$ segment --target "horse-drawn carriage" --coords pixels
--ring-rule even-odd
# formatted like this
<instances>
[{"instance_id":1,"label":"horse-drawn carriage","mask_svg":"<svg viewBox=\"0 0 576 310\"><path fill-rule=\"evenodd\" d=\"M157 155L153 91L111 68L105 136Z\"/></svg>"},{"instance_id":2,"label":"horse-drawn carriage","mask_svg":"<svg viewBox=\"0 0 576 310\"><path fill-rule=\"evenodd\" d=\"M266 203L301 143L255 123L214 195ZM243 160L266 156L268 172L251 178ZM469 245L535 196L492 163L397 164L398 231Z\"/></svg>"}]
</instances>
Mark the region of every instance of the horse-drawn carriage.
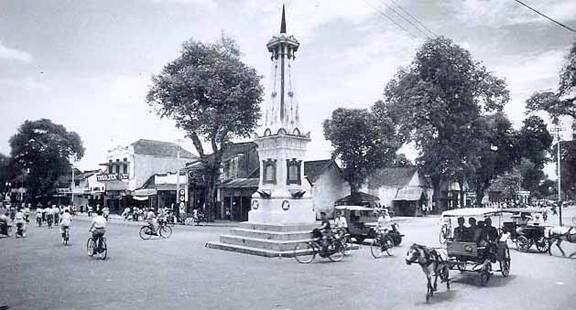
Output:
<instances>
[{"instance_id":1,"label":"horse-drawn carriage","mask_svg":"<svg viewBox=\"0 0 576 310\"><path fill-rule=\"evenodd\" d=\"M492 243L478 243L472 240L460 241L449 237L446 241L448 260L448 267L452 270L458 270L462 272L478 272L480 275L480 284L485 285L494 271L499 272L505 277L509 276L511 261L509 249L506 240L507 235ZM455 222L457 218L462 217L466 219L473 218L477 220L484 220L488 218L498 219L497 224L501 227L502 212L498 209L480 208L463 208L443 212L442 219L446 221ZM499 269L493 270L492 263L498 263Z\"/></svg>"},{"instance_id":2,"label":"horse-drawn carriage","mask_svg":"<svg viewBox=\"0 0 576 310\"><path fill-rule=\"evenodd\" d=\"M502 233L510 233L510 239L515 243L518 250L525 252L527 252L534 244L539 252L542 253L548 252L550 245L550 241L545 235L545 231L548 226L544 225L547 217L547 210L539 208L509 208L500 210L502 211L504 220L503 219Z\"/></svg>"}]
</instances>

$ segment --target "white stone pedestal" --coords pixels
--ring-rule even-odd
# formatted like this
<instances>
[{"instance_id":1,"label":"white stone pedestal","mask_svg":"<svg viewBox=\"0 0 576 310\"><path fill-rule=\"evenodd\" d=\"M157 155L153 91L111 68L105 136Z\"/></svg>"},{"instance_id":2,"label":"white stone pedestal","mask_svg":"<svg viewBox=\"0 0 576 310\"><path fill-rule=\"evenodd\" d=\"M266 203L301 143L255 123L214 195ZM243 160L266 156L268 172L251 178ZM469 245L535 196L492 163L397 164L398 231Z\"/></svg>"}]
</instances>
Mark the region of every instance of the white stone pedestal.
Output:
<instances>
[{"instance_id":1,"label":"white stone pedestal","mask_svg":"<svg viewBox=\"0 0 576 310\"><path fill-rule=\"evenodd\" d=\"M252 209L248 215L248 222L256 224L276 224L280 225L299 224L310 224L315 223L315 213L313 209L312 199L309 197L304 197L300 199L294 199L286 197L282 198L274 197L276 198L264 199L252 199Z\"/></svg>"}]
</instances>

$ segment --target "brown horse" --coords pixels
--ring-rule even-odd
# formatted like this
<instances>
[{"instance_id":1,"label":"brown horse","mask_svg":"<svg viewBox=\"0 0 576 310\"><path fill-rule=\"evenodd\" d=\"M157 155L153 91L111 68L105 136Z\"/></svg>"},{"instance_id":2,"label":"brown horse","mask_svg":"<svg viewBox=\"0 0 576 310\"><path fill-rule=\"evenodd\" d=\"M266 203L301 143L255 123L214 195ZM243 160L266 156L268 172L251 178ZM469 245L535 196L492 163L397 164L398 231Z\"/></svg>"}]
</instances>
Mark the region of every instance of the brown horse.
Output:
<instances>
[{"instance_id":1,"label":"brown horse","mask_svg":"<svg viewBox=\"0 0 576 310\"><path fill-rule=\"evenodd\" d=\"M407 253L406 262L409 266L412 263L418 263L426 276L427 280L427 288L426 301L427 303L437 289L437 282L439 276L442 282L446 283L447 290L450 290L449 266L447 261L448 257L446 249L436 249L417 244L412 244ZM434 276L434 281L432 285L432 276Z\"/></svg>"},{"instance_id":2,"label":"brown horse","mask_svg":"<svg viewBox=\"0 0 576 310\"><path fill-rule=\"evenodd\" d=\"M559 249L563 256L567 256L561 246L562 241L566 241L570 243L576 243L576 226L554 226L547 230L548 237L550 241L550 246L548 251L550 255L552 255L551 250L555 242L557 248ZM569 255L570 258L576 256L576 252Z\"/></svg>"}]
</instances>

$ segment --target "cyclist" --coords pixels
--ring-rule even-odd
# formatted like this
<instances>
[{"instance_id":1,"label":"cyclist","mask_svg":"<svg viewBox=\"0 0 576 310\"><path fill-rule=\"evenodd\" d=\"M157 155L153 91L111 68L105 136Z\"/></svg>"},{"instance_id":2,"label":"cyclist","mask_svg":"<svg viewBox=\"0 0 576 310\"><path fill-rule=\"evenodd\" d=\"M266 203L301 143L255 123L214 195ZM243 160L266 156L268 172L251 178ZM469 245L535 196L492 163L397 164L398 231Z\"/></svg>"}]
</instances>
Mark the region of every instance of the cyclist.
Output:
<instances>
[{"instance_id":1,"label":"cyclist","mask_svg":"<svg viewBox=\"0 0 576 310\"><path fill-rule=\"evenodd\" d=\"M53 204L52 208L47 208L46 213L46 220L48 227L49 228L53 227L52 226L54 216L53 211L55 207Z\"/></svg>"},{"instance_id":2,"label":"cyclist","mask_svg":"<svg viewBox=\"0 0 576 310\"><path fill-rule=\"evenodd\" d=\"M65 239L65 233L67 229L69 231L72 219L71 215L68 208L66 208L61 218L61 220L60 227L62 236L62 240L63 244L65 242L64 237Z\"/></svg>"},{"instance_id":3,"label":"cyclist","mask_svg":"<svg viewBox=\"0 0 576 310\"><path fill-rule=\"evenodd\" d=\"M148 224L151 228L152 232L152 234L157 235L156 230L156 228L158 224L155 213L154 213L153 209L149 209L149 210L146 215L146 220Z\"/></svg>"},{"instance_id":4,"label":"cyclist","mask_svg":"<svg viewBox=\"0 0 576 310\"><path fill-rule=\"evenodd\" d=\"M20 235L23 237L25 237L25 225L24 227L25 222L24 213L21 211L23 210L19 208L16 213L15 216L15 221L14 219L17 228L16 233L16 235Z\"/></svg>"},{"instance_id":5,"label":"cyclist","mask_svg":"<svg viewBox=\"0 0 576 310\"><path fill-rule=\"evenodd\" d=\"M52 210L54 218L54 224L55 226L59 224L60 216L60 207L54 205Z\"/></svg>"},{"instance_id":6,"label":"cyclist","mask_svg":"<svg viewBox=\"0 0 576 310\"><path fill-rule=\"evenodd\" d=\"M97 216L93 219L89 232L92 233L92 237L94 241L94 245L95 245L93 254L96 254L101 247L102 246L101 241L106 231L106 227L107 223L106 219L103 217L101 209L97 211Z\"/></svg>"},{"instance_id":7,"label":"cyclist","mask_svg":"<svg viewBox=\"0 0 576 310\"><path fill-rule=\"evenodd\" d=\"M26 223L28 223L30 222L30 218L29 220L31 209L30 211L31 203L29 203L24 207L23 211Z\"/></svg>"},{"instance_id":8,"label":"cyclist","mask_svg":"<svg viewBox=\"0 0 576 310\"><path fill-rule=\"evenodd\" d=\"M7 213L0 213L0 235L2 235L9 236L8 229L9 225L8 222L8 218Z\"/></svg>"},{"instance_id":9,"label":"cyclist","mask_svg":"<svg viewBox=\"0 0 576 310\"><path fill-rule=\"evenodd\" d=\"M108 207L107 206L102 209L102 210L104 218L108 221L110 212Z\"/></svg>"},{"instance_id":10,"label":"cyclist","mask_svg":"<svg viewBox=\"0 0 576 310\"><path fill-rule=\"evenodd\" d=\"M36 214L35 218L37 223L39 227L42 225L42 218L43 210L40 205L36 209Z\"/></svg>"}]
</instances>

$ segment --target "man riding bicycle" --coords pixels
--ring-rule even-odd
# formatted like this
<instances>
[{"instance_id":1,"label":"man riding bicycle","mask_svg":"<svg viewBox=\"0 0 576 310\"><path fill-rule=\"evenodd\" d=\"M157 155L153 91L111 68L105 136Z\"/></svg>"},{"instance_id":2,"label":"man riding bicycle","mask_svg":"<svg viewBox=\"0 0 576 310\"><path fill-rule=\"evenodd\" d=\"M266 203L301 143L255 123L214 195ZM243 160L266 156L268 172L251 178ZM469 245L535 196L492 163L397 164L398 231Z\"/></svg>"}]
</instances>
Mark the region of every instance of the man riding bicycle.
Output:
<instances>
[{"instance_id":1,"label":"man riding bicycle","mask_svg":"<svg viewBox=\"0 0 576 310\"><path fill-rule=\"evenodd\" d=\"M17 228L16 233L16 235L20 235L23 237L25 237L25 232L24 234L25 226L24 228L25 221L25 217L23 211L22 213L22 209L19 208L16 214L15 215L15 221L14 219Z\"/></svg>"},{"instance_id":2,"label":"man riding bicycle","mask_svg":"<svg viewBox=\"0 0 576 310\"><path fill-rule=\"evenodd\" d=\"M61 230L63 244L65 241L65 236L66 230L68 230L70 229L71 221L72 220L71 215L69 211L70 210L66 208L64 211L64 215L63 213L60 226Z\"/></svg>"},{"instance_id":3,"label":"man riding bicycle","mask_svg":"<svg viewBox=\"0 0 576 310\"><path fill-rule=\"evenodd\" d=\"M147 214L146 217L147 222L150 227L151 227L152 233L152 234L157 235L156 229L158 225L158 220L157 222L156 216L153 210L151 209L150 209Z\"/></svg>"},{"instance_id":4,"label":"man riding bicycle","mask_svg":"<svg viewBox=\"0 0 576 310\"><path fill-rule=\"evenodd\" d=\"M105 218L104 218L101 210L97 210L97 216L93 219L89 232L92 233L92 237L95 242L95 245L93 254L96 254L98 249L101 249L102 245L102 239L105 233L106 229L107 222Z\"/></svg>"}]
</instances>

